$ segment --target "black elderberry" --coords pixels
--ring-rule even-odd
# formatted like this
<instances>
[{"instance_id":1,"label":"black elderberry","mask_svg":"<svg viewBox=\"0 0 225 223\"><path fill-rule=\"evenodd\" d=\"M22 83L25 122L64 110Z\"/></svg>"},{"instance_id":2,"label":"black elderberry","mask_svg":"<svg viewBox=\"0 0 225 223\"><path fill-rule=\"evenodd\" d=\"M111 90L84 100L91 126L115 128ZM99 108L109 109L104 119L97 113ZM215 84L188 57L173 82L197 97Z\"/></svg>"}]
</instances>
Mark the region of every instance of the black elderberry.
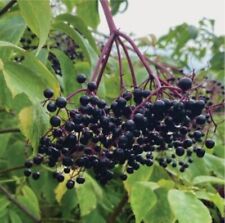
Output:
<instances>
[{"instance_id":1,"label":"black elderberry","mask_svg":"<svg viewBox=\"0 0 225 223\"><path fill-rule=\"evenodd\" d=\"M205 153L205 150L204 150L200 148L196 148L195 151L197 156L200 158L204 157Z\"/></svg>"},{"instance_id":2,"label":"black elderberry","mask_svg":"<svg viewBox=\"0 0 225 223\"><path fill-rule=\"evenodd\" d=\"M62 97L58 97L56 100L56 102L55 102L57 107L59 108L63 108L66 107L67 103L67 102L66 98Z\"/></svg>"},{"instance_id":3,"label":"black elderberry","mask_svg":"<svg viewBox=\"0 0 225 223\"><path fill-rule=\"evenodd\" d=\"M57 173L56 176L57 181L59 182L63 182L64 180L65 179L63 174L59 173Z\"/></svg>"},{"instance_id":4,"label":"black elderberry","mask_svg":"<svg viewBox=\"0 0 225 223\"><path fill-rule=\"evenodd\" d=\"M66 173L66 174L70 173L70 168L69 167L65 167L64 169L64 173Z\"/></svg>"},{"instance_id":5,"label":"black elderberry","mask_svg":"<svg viewBox=\"0 0 225 223\"><path fill-rule=\"evenodd\" d=\"M209 149L213 148L215 146L215 142L213 140L209 139L208 138L205 142L205 146Z\"/></svg>"},{"instance_id":6,"label":"black elderberry","mask_svg":"<svg viewBox=\"0 0 225 223\"><path fill-rule=\"evenodd\" d=\"M199 115L196 119L196 123L200 125L204 125L206 121L206 117L203 115Z\"/></svg>"},{"instance_id":7,"label":"black elderberry","mask_svg":"<svg viewBox=\"0 0 225 223\"><path fill-rule=\"evenodd\" d=\"M181 78L178 83L178 87L182 89L183 91L187 91L187 90L191 89L192 85L192 80L190 78L184 77L185 78Z\"/></svg>"},{"instance_id":8,"label":"black elderberry","mask_svg":"<svg viewBox=\"0 0 225 223\"><path fill-rule=\"evenodd\" d=\"M88 90L91 91L91 92L96 90L97 86L95 82L89 82L87 85Z\"/></svg>"},{"instance_id":9,"label":"black elderberry","mask_svg":"<svg viewBox=\"0 0 225 223\"><path fill-rule=\"evenodd\" d=\"M57 127L60 126L61 122L61 120L59 116L52 116L50 119L50 123L53 127Z\"/></svg>"},{"instance_id":10,"label":"black elderberry","mask_svg":"<svg viewBox=\"0 0 225 223\"><path fill-rule=\"evenodd\" d=\"M29 177L30 176L32 172L31 169L25 169L24 171L24 175L27 177Z\"/></svg>"},{"instance_id":11,"label":"black elderberry","mask_svg":"<svg viewBox=\"0 0 225 223\"><path fill-rule=\"evenodd\" d=\"M78 74L76 79L78 83L82 84L83 83L87 80L86 79L85 75L81 74Z\"/></svg>"},{"instance_id":12,"label":"black elderberry","mask_svg":"<svg viewBox=\"0 0 225 223\"><path fill-rule=\"evenodd\" d=\"M50 112L55 112L57 108L56 104L55 103L55 102L50 101L47 105L47 110Z\"/></svg>"},{"instance_id":13,"label":"black elderberry","mask_svg":"<svg viewBox=\"0 0 225 223\"><path fill-rule=\"evenodd\" d=\"M43 157L41 156L35 156L33 159L33 163L37 165L40 165L42 163L43 159Z\"/></svg>"},{"instance_id":14,"label":"black elderberry","mask_svg":"<svg viewBox=\"0 0 225 223\"><path fill-rule=\"evenodd\" d=\"M65 127L65 131L66 130L69 132L73 131L75 127L75 123L72 121L66 121L65 124L64 129Z\"/></svg>"},{"instance_id":15,"label":"black elderberry","mask_svg":"<svg viewBox=\"0 0 225 223\"><path fill-rule=\"evenodd\" d=\"M33 161L31 160L27 160L26 162L25 160L24 166L27 168L31 168L33 164Z\"/></svg>"},{"instance_id":16,"label":"black elderberry","mask_svg":"<svg viewBox=\"0 0 225 223\"><path fill-rule=\"evenodd\" d=\"M127 175L125 174L121 174L120 177L121 180L124 181L127 179Z\"/></svg>"},{"instance_id":17,"label":"black elderberry","mask_svg":"<svg viewBox=\"0 0 225 223\"><path fill-rule=\"evenodd\" d=\"M49 98L53 97L54 93L52 89L48 88L49 89L45 89L43 93L45 98L49 99Z\"/></svg>"},{"instance_id":18,"label":"black elderberry","mask_svg":"<svg viewBox=\"0 0 225 223\"><path fill-rule=\"evenodd\" d=\"M83 184L85 182L85 178L81 176L79 176L76 178L76 182L79 184Z\"/></svg>"},{"instance_id":19,"label":"black elderberry","mask_svg":"<svg viewBox=\"0 0 225 223\"><path fill-rule=\"evenodd\" d=\"M124 92L122 96L122 97L128 101L132 98L132 93L130 92Z\"/></svg>"},{"instance_id":20,"label":"black elderberry","mask_svg":"<svg viewBox=\"0 0 225 223\"><path fill-rule=\"evenodd\" d=\"M32 178L35 180L39 179L40 175L40 173L39 172L35 172L32 174Z\"/></svg>"},{"instance_id":21,"label":"black elderberry","mask_svg":"<svg viewBox=\"0 0 225 223\"><path fill-rule=\"evenodd\" d=\"M90 99L89 96L85 95L84 95L80 97L80 104L84 106L85 106L89 103Z\"/></svg>"},{"instance_id":22,"label":"black elderberry","mask_svg":"<svg viewBox=\"0 0 225 223\"><path fill-rule=\"evenodd\" d=\"M177 149L176 147L176 152L177 156L183 156L185 152L183 148L182 147L178 147Z\"/></svg>"},{"instance_id":23,"label":"black elderberry","mask_svg":"<svg viewBox=\"0 0 225 223\"><path fill-rule=\"evenodd\" d=\"M73 188L75 184L74 180L68 180L66 184L67 189L72 189Z\"/></svg>"}]
</instances>

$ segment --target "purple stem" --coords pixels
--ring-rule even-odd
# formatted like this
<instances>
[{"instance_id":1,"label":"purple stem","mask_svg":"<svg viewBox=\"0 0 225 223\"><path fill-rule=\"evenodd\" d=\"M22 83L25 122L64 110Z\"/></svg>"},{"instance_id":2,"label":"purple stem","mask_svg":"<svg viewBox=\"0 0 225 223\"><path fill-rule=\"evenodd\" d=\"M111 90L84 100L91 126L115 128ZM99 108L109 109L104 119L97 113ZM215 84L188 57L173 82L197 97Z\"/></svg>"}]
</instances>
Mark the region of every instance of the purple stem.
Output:
<instances>
[{"instance_id":1,"label":"purple stem","mask_svg":"<svg viewBox=\"0 0 225 223\"><path fill-rule=\"evenodd\" d=\"M105 58L104 56L102 66L98 74L97 80L96 81L97 89L98 89L103 73L109 58L110 54L114 41L116 37L116 34L111 34L113 35L112 40L110 44L107 48L107 50L105 54Z\"/></svg>"},{"instance_id":2,"label":"purple stem","mask_svg":"<svg viewBox=\"0 0 225 223\"><path fill-rule=\"evenodd\" d=\"M118 32L119 36L120 36L130 43L130 44L133 48L135 52L138 56L141 61L145 67L149 75L155 79L156 83L158 88L161 88L161 84L159 78L154 74L149 65L144 56L140 51L136 45L131 38L127 35L121 32Z\"/></svg>"},{"instance_id":3,"label":"purple stem","mask_svg":"<svg viewBox=\"0 0 225 223\"><path fill-rule=\"evenodd\" d=\"M120 92L122 96L123 91L125 87L124 88L123 75L123 70L121 58L121 55L119 47L118 39L115 40L116 44L117 51L118 57L119 69L120 83Z\"/></svg>"},{"instance_id":4,"label":"purple stem","mask_svg":"<svg viewBox=\"0 0 225 223\"><path fill-rule=\"evenodd\" d=\"M68 95L66 99L68 100L66 101L71 101L69 100L77 94L81 92L85 92L89 90L85 89L78 89L78 90Z\"/></svg>"},{"instance_id":5,"label":"purple stem","mask_svg":"<svg viewBox=\"0 0 225 223\"><path fill-rule=\"evenodd\" d=\"M92 81L96 81L95 80L98 75L99 69L103 61L104 63L105 59L106 58L104 58L110 47L113 43L115 36L115 34L111 34L108 40L104 46L98 61L96 65L95 69L92 76Z\"/></svg>"},{"instance_id":6,"label":"purple stem","mask_svg":"<svg viewBox=\"0 0 225 223\"><path fill-rule=\"evenodd\" d=\"M124 52L126 56L129 67L131 74L133 83L133 87L135 88L137 87L137 83L135 75L134 70L129 54L127 49L125 45L119 37L118 36L118 40L123 49Z\"/></svg>"},{"instance_id":7,"label":"purple stem","mask_svg":"<svg viewBox=\"0 0 225 223\"><path fill-rule=\"evenodd\" d=\"M117 29L115 25L112 17L112 13L111 13L109 5L108 0L100 0L105 16L108 24L109 30L110 28L110 32L111 34L115 33L115 32Z\"/></svg>"}]
</instances>

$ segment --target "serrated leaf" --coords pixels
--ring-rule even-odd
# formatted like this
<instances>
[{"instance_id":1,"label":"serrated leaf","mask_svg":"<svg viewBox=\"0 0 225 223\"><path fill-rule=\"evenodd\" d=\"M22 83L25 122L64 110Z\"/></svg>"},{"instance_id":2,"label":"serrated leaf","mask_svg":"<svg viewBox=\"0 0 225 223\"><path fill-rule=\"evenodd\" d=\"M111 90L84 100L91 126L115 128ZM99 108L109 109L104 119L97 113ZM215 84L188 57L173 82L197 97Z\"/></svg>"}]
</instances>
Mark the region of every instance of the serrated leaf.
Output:
<instances>
[{"instance_id":1,"label":"serrated leaf","mask_svg":"<svg viewBox=\"0 0 225 223\"><path fill-rule=\"evenodd\" d=\"M59 85L57 80L49 70L39 61L31 54L27 54L26 58L22 65L14 62L5 62L4 67L3 73L7 86L11 92L14 97L19 94L24 93L28 96L31 102L40 102L43 98L43 90L47 88L51 88L54 90L55 96L59 95Z\"/></svg>"},{"instance_id":2,"label":"serrated leaf","mask_svg":"<svg viewBox=\"0 0 225 223\"><path fill-rule=\"evenodd\" d=\"M173 189L169 191L168 196L169 203L171 208L179 223L190 223L190 217L192 223L200 223L204 222L205 223L211 223L212 221L210 214L206 206L199 200L197 198L195 195L189 192L185 192Z\"/></svg>"},{"instance_id":3,"label":"serrated leaf","mask_svg":"<svg viewBox=\"0 0 225 223\"><path fill-rule=\"evenodd\" d=\"M193 181L193 185L200 184L208 183L217 184L223 184L221 185L225 184L225 183L224 179L218 178L219 177L209 176L198 176L194 178Z\"/></svg>"},{"instance_id":4,"label":"serrated leaf","mask_svg":"<svg viewBox=\"0 0 225 223\"><path fill-rule=\"evenodd\" d=\"M23 108L19 114L19 126L21 130L21 131L25 136L31 143L34 149L36 150L38 146L40 138L47 130L49 126L49 118L45 110L41 107L40 103L35 105L28 107Z\"/></svg>"},{"instance_id":5,"label":"serrated leaf","mask_svg":"<svg viewBox=\"0 0 225 223\"><path fill-rule=\"evenodd\" d=\"M39 37L39 44L37 52L39 52L45 43L48 37L49 29L50 31L51 19L51 11L50 4L48 0L38 0L32 1L22 0L18 0L18 4L19 6L20 12L30 29Z\"/></svg>"},{"instance_id":6,"label":"serrated leaf","mask_svg":"<svg viewBox=\"0 0 225 223\"><path fill-rule=\"evenodd\" d=\"M131 193L129 197L130 199L131 207L134 213L135 217L137 223L142 221L150 210L156 203L157 199L156 195L154 193L151 188L151 185L148 184L148 182L138 182L134 184L133 184L131 189Z\"/></svg>"}]
</instances>

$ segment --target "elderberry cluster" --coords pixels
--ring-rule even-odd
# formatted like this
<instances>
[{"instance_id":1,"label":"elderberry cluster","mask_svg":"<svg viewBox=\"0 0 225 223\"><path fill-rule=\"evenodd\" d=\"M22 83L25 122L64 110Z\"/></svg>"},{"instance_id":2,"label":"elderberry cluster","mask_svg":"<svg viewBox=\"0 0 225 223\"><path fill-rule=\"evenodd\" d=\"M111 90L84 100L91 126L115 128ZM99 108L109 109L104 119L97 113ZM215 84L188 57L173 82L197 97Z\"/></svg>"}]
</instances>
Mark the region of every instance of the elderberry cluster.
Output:
<instances>
[{"instance_id":1,"label":"elderberry cluster","mask_svg":"<svg viewBox=\"0 0 225 223\"><path fill-rule=\"evenodd\" d=\"M165 168L169 166L177 168L183 173L193 161L193 155L201 158L205 155L205 148L212 149L216 143L207 137L206 130L211 120L207 112L207 101L205 97L199 96L194 99L186 97L182 99L157 98L154 100L145 100L151 95L151 91L139 88L134 88L133 91L127 91L117 98L110 104L98 97L95 93L97 86L93 81L87 84L87 92L79 98L80 105L76 108L71 108L70 101L63 97L53 98L54 94L51 89L45 89L44 94L47 105L47 109L51 114L50 120L51 128L40 140L39 153L31 160L26 160L24 174L28 176L32 175L33 179L38 179L40 175L39 172L32 172L30 167L43 163L56 170L52 176L59 182L67 180L66 185L68 189L73 188L76 181L79 185L85 182L83 175L84 171L89 170L100 183L104 185L113 178L127 179L127 174L131 174L135 171L139 169L141 165L152 166L154 162ZM192 88L192 79L184 77L179 80L177 84L184 94ZM80 83L84 83L86 80L85 76L79 75L76 80ZM64 111L63 115L60 114Z\"/></svg>"}]
</instances>

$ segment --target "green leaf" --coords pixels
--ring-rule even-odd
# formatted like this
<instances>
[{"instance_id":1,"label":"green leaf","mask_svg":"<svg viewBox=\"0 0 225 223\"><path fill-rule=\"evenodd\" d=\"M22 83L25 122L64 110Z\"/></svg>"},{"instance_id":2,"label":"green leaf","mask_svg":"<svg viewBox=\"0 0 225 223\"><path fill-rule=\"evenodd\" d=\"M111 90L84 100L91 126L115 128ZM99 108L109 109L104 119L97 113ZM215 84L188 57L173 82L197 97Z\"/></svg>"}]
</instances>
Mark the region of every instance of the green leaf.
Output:
<instances>
[{"instance_id":1,"label":"green leaf","mask_svg":"<svg viewBox=\"0 0 225 223\"><path fill-rule=\"evenodd\" d=\"M90 175L86 174L85 175L85 180L86 178L85 184L78 186L77 191L78 200L81 213L81 216L83 216L87 215L97 207L97 203L99 199L100 201L102 197L102 190L101 188Z\"/></svg>"},{"instance_id":2,"label":"green leaf","mask_svg":"<svg viewBox=\"0 0 225 223\"><path fill-rule=\"evenodd\" d=\"M29 27L39 38L39 44L37 52L39 52L45 43L48 37L49 29L50 31L51 19L51 10L50 5L48 0L37 0L33 1L23 0L18 0L18 1L20 12Z\"/></svg>"},{"instance_id":3,"label":"green leaf","mask_svg":"<svg viewBox=\"0 0 225 223\"><path fill-rule=\"evenodd\" d=\"M84 19L85 23L93 28L97 28L98 25L100 21L98 10L98 0L77 0L76 4L77 8L77 15Z\"/></svg>"},{"instance_id":4,"label":"green leaf","mask_svg":"<svg viewBox=\"0 0 225 223\"><path fill-rule=\"evenodd\" d=\"M41 216L40 213L40 209L38 200L35 194L32 190L31 188L26 185L24 186L23 186L20 192L17 197L18 201L22 204L29 210L38 218L42 217Z\"/></svg>"},{"instance_id":5,"label":"green leaf","mask_svg":"<svg viewBox=\"0 0 225 223\"><path fill-rule=\"evenodd\" d=\"M53 28L60 31L65 33L72 38L75 42L75 43L79 45L83 52L85 57L87 58L90 64L94 67L96 64L96 62L98 57L96 53L87 40L81 36L78 32L69 26L69 25L62 22L56 22L55 24L54 22Z\"/></svg>"},{"instance_id":6,"label":"green leaf","mask_svg":"<svg viewBox=\"0 0 225 223\"><path fill-rule=\"evenodd\" d=\"M10 222L13 223L22 223L22 221L18 214L14 211L13 210L9 210L9 214Z\"/></svg>"},{"instance_id":7,"label":"green leaf","mask_svg":"<svg viewBox=\"0 0 225 223\"><path fill-rule=\"evenodd\" d=\"M67 95L79 88L81 87L75 80L75 69L73 63L65 53L57 49L50 50L57 58L60 64L61 69L62 73L62 85L64 94Z\"/></svg>"},{"instance_id":8,"label":"green leaf","mask_svg":"<svg viewBox=\"0 0 225 223\"><path fill-rule=\"evenodd\" d=\"M26 52L25 50L19 47L12 43L5 41L0 41L0 48L5 48L12 49L20 53L25 54ZM0 58L5 61L5 60L9 60L9 58L2 57L0 54ZM1 63L1 67L0 67L2 71L3 67L2 62Z\"/></svg>"},{"instance_id":9,"label":"green leaf","mask_svg":"<svg viewBox=\"0 0 225 223\"><path fill-rule=\"evenodd\" d=\"M9 207L10 202L7 198L1 195L0 198L0 212L3 212L6 208L7 210L8 205Z\"/></svg>"},{"instance_id":10,"label":"green leaf","mask_svg":"<svg viewBox=\"0 0 225 223\"><path fill-rule=\"evenodd\" d=\"M170 206L174 214L180 223L190 223L190 219L192 223L203 223L201 222L207 223L211 223L212 221L210 214L206 206L204 206L202 202L196 198L196 196L191 193L187 192L185 192L173 189L169 191L168 195L168 199L170 204Z\"/></svg>"},{"instance_id":11,"label":"green leaf","mask_svg":"<svg viewBox=\"0 0 225 223\"><path fill-rule=\"evenodd\" d=\"M200 190L195 192L196 196L197 198L198 196L198 199L204 200L212 202L216 205L219 210L222 217L224 217L225 215L224 211L225 207L225 200L217 193L213 193L206 191Z\"/></svg>"},{"instance_id":12,"label":"green leaf","mask_svg":"<svg viewBox=\"0 0 225 223\"><path fill-rule=\"evenodd\" d=\"M225 184L225 183L224 179L218 178L219 177L209 176L198 176L194 178L193 181L193 185L200 184L210 183L217 184L223 184L221 185Z\"/></svg>"},{"instance_id":13,"label":"green leaf","mask_svg":"<svg viewBox=\"0 0 225 223\"><path fill-rule=\"evenodd\" d=\"M129 195L131 192L131 191L133 184L139 181L148 181L151 176L153 170L152 166L151 168L146 166L141 166L139 169L132 174L130 175L128 175L128 179L124 182L124 185Z\"/></svg>"},{"instance_id":14,"label":"green leaf","mask_svg":"<svg viewBox=\"0 0 225 223\"><path fill-rule=\"evenodd\" d=\"M160 188L154 191L157 197L157 202L155 206L149 211L144 220L145 223L170 223L174 222L174 216L170 208L167 197L168 193L168 190L164 188Z\"/></svg>"},{"instance_id":15,"label":"green leaf","mask_svg":"<svg viewBox=\"0 0 225 223\"><path fill-rule=\"evenodd\" d=\"M204 159L206 166L218 176L222 178L224 177L225 161L224 159L217 157L208 153L207 153L204 158Z\"/></svg>"},{"instance_id":16,"label":"green leaf","mask_svg":"<svg viewBox=\"0 0 225 223\"><path fill-rule=\"evenodd\" d=\"M80 17L68 14L61 14L55 18L56 20L57 21L66 22L70 24L71 25L83 35L89 42L93 49L97 52L97 46L95 41L91 33L88 29L86 25L82 19Z\"/></svg>"},{"instance_id":17,"label":"green leaf","mask_svg":"<svg viewBox=\"0 0 225 223\"><path fill-rule=\"evenodd\" d=\"M4 64L4 68L3 72L6 83L13 96L14 97L21 93L25 93L29 98L33 102L40 102L43 98L43 90L47 88L52 88L54 91L56 96L59 95L59 85L57 80L49 70L39 61L31 54L27 54L27 55L23 64L19 64L14 62L7 62Z\"/></svg>"},{"instance_id":18,"label":"green leaf","mask_svg":"<svg viewBox=\"0 0 225 223\"><path fill-rule=\"evenodd\" d=\"M134 184L131 189L130 199L131 207L133 211L135 216L136 222L141 222L141 220L143 220L151 208L156 204L157 198L151 188L151 185L148 184L148 182L138 182Z\"/></svg>"},{"instance_id":19,"label":"green leaf","mask_svg":"<svg viewBox=\"0 0 225 223\"><path fill-rule=\"evenodd\" d=\"M210 61L212 69L219 70L223 70L224 68L225 57L225 53L223 52L219 52L217 53L212 57Z\"/></svg>"},{"instance_id":20,"label":"green leaf","mask_svg":"<svg viewBox=\"0 0 225 223\"><path fill-rule=\"evenodd\" d=\"M17 13L12 12L14 13L9 13L4 16L0 21L0 40L5 41L6 41L17 44L25 31L26 25L22 17ZM4 49L0 51L0 57L4 58L9 57L10 52L9 49Z\"/></svg>"},{"instance_id":21,"label":"green leaf","mask_svg":"<svg viewBox=\"0 0 225 223\"><path fill-rule=\"evenodd\" d=\"M39 103L35 105L28 107L23 108L19 114L19 126L22 132L25 136L30 141L32 145L35 150L37 149L39 143L40 137L44 135L44 134L47 130L49 125L49 118L45 111Z\"/></svg>"},{"instance_id":22,"label":"green leaf","mask_svg":"<svg viewBox=\"0 0 225 223\"><path fill-rule=\"evenodd\" d=\"M123 12L127 9L128 5L128 0L110 0L111 10L113 15L117 14L119 11L121 4L125 4L125 6L123 10L121 11Z\"/></svg>"}]
</instances>

